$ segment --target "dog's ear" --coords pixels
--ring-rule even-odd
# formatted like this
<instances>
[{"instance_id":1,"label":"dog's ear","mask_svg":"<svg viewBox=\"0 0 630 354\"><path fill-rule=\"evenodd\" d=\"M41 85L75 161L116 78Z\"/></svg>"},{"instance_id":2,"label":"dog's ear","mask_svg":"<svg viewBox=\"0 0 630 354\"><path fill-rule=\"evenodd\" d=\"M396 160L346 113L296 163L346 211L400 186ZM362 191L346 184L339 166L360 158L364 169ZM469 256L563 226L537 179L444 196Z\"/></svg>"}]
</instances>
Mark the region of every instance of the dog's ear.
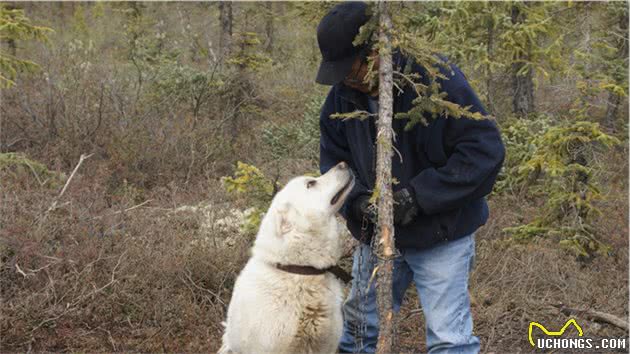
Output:
<instances>
[{"instance_id":1,"label":"dog's ear","mask_svg":"<svg viewBox=\"0 0 630 354\"><path fill-rule=\"evenodd\" d=\"M276 226L276 236L283 236L292 230L293 226L290 221L289 213L291 207L287 204L285 204L276 210L276 218L275 222Z\"/></svg>"}]
</instances>

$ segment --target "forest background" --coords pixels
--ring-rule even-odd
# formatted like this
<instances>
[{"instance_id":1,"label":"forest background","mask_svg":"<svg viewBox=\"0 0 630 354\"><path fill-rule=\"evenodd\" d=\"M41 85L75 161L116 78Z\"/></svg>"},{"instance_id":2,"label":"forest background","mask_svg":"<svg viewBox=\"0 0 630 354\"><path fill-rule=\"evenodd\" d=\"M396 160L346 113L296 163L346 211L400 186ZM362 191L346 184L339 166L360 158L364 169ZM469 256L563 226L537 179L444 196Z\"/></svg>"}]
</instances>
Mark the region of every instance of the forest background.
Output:
<instances>
[{"instance_id":1,"label":"forest background","mask_svg":"<svg viewBox=\"0 0 630 354\"><path fill-rule=\"evenodd\" d=\"M0 294L2 305L0 348L4 351L217 351L233 281L246 260L261 216L275 191L292 176L318 172L319 116L328 88L313 83L320 58L315 35L317 22L334 3L236 2L177 3L107 2L5 3L0 4ZM462 69L501 129L508 156L490 201L491 217L477 235L477 258L470 284L475 331L482 341L482 352L530 351L526 332L530 321L542 322L549 329L560 328L573 316L588 336L628 336L628 2L431 2L390 4L400 38L428 52L441 52ZM401 352L425 351L422 319L415 291L410 289L397 325L396 349ZM593 310L622 318L626 329L601 320Z\"/></svg>"}]
</instances>

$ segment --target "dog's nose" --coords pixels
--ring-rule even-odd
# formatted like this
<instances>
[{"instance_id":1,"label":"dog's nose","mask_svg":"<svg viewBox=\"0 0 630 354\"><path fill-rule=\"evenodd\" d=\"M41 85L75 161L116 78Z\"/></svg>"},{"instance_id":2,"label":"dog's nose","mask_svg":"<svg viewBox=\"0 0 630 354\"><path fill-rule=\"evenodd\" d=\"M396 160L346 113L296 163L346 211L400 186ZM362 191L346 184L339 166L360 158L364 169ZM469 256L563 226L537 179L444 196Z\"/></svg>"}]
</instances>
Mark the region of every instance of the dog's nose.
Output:
<instances>
[{"instance_id":1,"label":"dog's nose","mask_svg":"<svg viewBox=\"0 0 630 354\"><path fill-rule=\"evenodd\" d=\"M340 162L337 166L338 168L344 170L342 169L347 169L348 167L347 163L345 162Z\"/></svg>"}]
</instances>

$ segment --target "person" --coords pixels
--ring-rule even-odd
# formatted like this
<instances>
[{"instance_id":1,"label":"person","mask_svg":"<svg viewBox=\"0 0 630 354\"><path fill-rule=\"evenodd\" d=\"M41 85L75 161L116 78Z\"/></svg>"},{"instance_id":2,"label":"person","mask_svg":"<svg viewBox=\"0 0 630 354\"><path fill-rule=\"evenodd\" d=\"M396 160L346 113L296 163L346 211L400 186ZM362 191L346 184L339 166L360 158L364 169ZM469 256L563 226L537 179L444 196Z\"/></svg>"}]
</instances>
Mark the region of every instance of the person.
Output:
<instances>
[{"instance_id":1,"label":"person","mask_svg":"<svg viewBox=\"0 0 630 354\"><path fill-rule=\"evenodd\" d=\"M498 129L493 121L443 117L433 119L427 114L428 125L416 124L406 131L407 119L394 119L392 128L395 134L393 146L397 152L392 159L392 174L396 181L393 185L395 238L398 255L394 260L393 281L393 308L398 312L405 292L413 279L416 286L425 318L428 353L475 353L479 351L479 338L474 335L468 288L469 273L474 265L475 249L474 232L488 220L489 210L485 198L491 191L504 159L505 151ZM361 241L353 254L352 287L343 307L344 328L339 352L374 352L379 329L374 282L370 280L376 259L370 247L374 230L375 212L369 201L375 182L375 122L378 111L378 84L368 77L368 56L377 54L367 45L356 46L352 44L361 26L370 19L363 2L344 2L333 7L322 19L317 28L317 38L322 58L316 79L317 83L332 86L321 110L320 123L320 171L324 173L341 161L347 162L357 179L341 212L353 237ZM446 78L438 80L449 101L487 116L479 99L458 67L450 62L447 69L439 68ZM411 110L416 91L407 85L400 91L394 87L394 114ZM354 112L358 110L370 112L368 119L335 119L330 115ZM410 60L395 49L392 58L395 70L402 71ZM427 79L426 70L411 61L412 71Z\"/></svg>"}]
</instances>

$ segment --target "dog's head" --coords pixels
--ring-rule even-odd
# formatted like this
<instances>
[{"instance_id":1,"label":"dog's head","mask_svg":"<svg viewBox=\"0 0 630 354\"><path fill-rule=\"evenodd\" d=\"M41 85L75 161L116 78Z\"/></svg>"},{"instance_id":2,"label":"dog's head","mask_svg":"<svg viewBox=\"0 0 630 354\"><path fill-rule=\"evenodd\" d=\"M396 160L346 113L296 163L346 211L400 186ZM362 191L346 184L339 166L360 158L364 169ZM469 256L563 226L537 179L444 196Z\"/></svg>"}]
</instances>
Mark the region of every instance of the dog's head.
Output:
<instances>
[{"instance_id":1,"label":"dog's head","mask_svg":"<svg viewBox=\"0 0 630 354\"><path fill-rule=\"evenodd\" d=\"M354 184L354 176L346 163L342 162L318 178L303 176L292 179L275 197L261 224L254 249L254 255L264 257L268 262L287 264L309 265L317 267L325 267L336 263L341 254L342 244L335 215L340 209Z\"/></svg>"},{"instance_id":2,"label":"dog's head","mask_svg":"<svg viewBox=\"0 0 630 354\"><path fill-rule=\"evenodd\" d=\"M273 201L280 209L287 208L291 208L304 215L312 217L328 216L336 213L341 207L347 196L354 185L354 177L346 163L342 162L331 169L325 174L317 178L304 176L294 178L277 194Z\"/></svg>"}]
</instances>

